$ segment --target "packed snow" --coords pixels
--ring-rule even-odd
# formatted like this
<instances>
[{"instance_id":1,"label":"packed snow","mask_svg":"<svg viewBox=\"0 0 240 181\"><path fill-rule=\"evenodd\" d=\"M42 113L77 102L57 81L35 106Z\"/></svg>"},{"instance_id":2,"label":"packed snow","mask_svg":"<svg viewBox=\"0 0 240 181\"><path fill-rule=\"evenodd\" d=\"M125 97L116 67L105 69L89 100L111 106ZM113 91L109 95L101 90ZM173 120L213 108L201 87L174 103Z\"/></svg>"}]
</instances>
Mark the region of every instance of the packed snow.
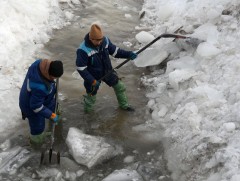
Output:
<instances>
[{"instance_id":1,"label":"packed snow","mask_svg":"<svg viewBox=\"0 0 240 181\"><path fill-rule=\"evenodd\" d=\"M15 128L18 125L22 124L20 110L19 111L18 100L19 92L28 66L35 59L34 54L35 51L43 46L51 37L52 29L59 29L69 24L69 19L67 18L71 12L61 10L59 4L58 0L51 0L53 1L43 0L40 1L36 0L31 1L25 0L26 1L3 0L0 3L0 42L2 46L0 48L0 85L1 83L0 92L0 100L1 104L0 119L0 130L1 136L8 133L6 129L10 130Z\"/></svg>"},{"instance_id":2,"label":"packed snow","mask_svg":"<svg viewBox=\"0 0 240 181\"><path fill-rule=\"evenodd\" d=\"M136 181L143 181L143 179L139 173L135 170L121 169L123 170L116 170L108 176L101 181L105 181L131 181L129 180Z\"/></svg>"},{"instance_id":3,"label":"packed snow","mask_svg":"<svg viewBox=\"0 0 240 181\"><path fill-rule=\"evenodd\" d=\"M147 96L149 99L148 107L152 116L145 124L134 127L134 130L144 132L147 139L163 141L165 148L165 154L168 161L168 167L172 173L171 177L175 180L182 181L190 180L219 181L224 181L228 180L233 181L240 180L240 171L239 167L240 159L240 147L238 143L240 134L239 127L239 108L240 103L239 90L239 61L240 55L239 51L240 47L238 40L240 36L239 27L239 23L240 15L238 10L240 6L240 2L236 0L232 1L225 0L217 1L198 0L188 1L146 0L143 6L145 13L144 23L147 26L151 25L151 33L155 36L167 32L172 33L179 29L187 36L203 40L197 47L195 51L190 50L185 46L181 46L184 50L167 63L167 69L163 75L157 70L150 76L143 77L142 81L149 89ZM167 41L162 41L165 45Z\"/></svg>"},{"instance_id":4,"label":"packed snow","mask_svg":"<svg viewBox=\"0 0 240 181\"><path fill-rule=\"evenodd\" d=\"M145 14L140 25L135 29L150 29L148 33L144 32L136 38L143 47L160 34L177 32L201 40L196 48L184 42L172 41L172 39L161 39L153 45L149 51L162 47L170 55L165 72L156 69L151 75L142 77L142 82L149 90L146 95L150 99L146 107L149 111L150 116L146 123L134 127L133 131L142 132L145 139L163 142L165 150L165 158L168 162L168 168L171 172L171 179L181 181L236 181L240 180L240 171L239 167L240 159L239 131L240 85L239 72L240 68L239 37L240 39L239 23L240 15L239 11L240 5L239 0L190 0L145 0L143 6ZM0 0L0 41L1 45L0 50L0 103L0 134L2 138L14 132L16 128L23 123L18 105L18 95L28 66L35 59L34 52L43 46L51 37L52 29L59 29L67 25L73 16L71 12L60 9L59 2L65 2L71 5L81 3L77 0L55 0L51 1L45 0L24 0L20 1L8 0ZM139 55L135 62L141 59L159 61L162 55L162 51L156 51L150 56ZM121 175L124 179L127 176L116 171L109 178ZM52 170L50 174L54 173L60 177L58 170ZM66 172L65 177L77 177ZM1 148L4 152L5 147L2 143ZM143 61L145 67L150 65ZM126 13L126 18L132 17Z\"/></svg>"}]
</instances>

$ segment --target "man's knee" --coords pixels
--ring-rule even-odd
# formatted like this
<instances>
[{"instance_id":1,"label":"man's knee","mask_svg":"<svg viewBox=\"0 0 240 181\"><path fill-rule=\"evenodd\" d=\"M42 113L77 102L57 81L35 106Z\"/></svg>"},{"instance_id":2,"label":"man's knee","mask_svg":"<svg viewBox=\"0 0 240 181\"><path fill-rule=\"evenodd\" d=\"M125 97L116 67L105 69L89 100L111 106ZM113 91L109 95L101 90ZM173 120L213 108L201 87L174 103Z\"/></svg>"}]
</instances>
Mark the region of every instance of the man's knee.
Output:
<instances>
[{"instance_id":1,"label":"man's knee","mask_svg":"<svg viewBox=\"0 0 240 181\"><path fill-rule=\"evenodd\" d=\"M116 92L122 92L126 91L126 88L124 84L121 80L118 80L117 85L116 83L113 87Z\"/></svg>"},{"instance_id":2,"label":"man's knee","mask_svg":"<svg viewBox=\"0 0 240 181\"><path fill-rule=\"evenodd\" d=\"M113 72L112 74L107 77L103 80L108 86L112 87L118 83L119 79L116 73L117 72Z\"/></svg>"}]
</instances>

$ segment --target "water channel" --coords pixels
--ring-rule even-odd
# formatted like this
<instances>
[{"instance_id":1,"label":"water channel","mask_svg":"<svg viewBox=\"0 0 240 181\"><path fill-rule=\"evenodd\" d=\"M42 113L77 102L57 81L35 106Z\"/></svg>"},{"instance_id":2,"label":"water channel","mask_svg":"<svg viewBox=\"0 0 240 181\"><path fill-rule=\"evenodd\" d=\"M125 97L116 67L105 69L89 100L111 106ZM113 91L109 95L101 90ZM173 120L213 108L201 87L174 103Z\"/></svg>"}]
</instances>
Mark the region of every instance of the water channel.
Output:
<instances>
[{"instance_id":1,"label":"water channel","mask_svg":"<svg viewBox=\"0 0 240 181\"><path fill-rule=\"evenodd\" d=\"M144 0L103 0L94 0L92 1L82 2L81 6L77 7L74 12L74 21L68 26L60 30L55 30L52 38L41 51L38 52L39 56L45 55L54 59L61 59L64 63L64 74L60 80L60 102L63 112L63 120L62 125L57 129L56 149L61 150L61 154L68 156L68 149L65 143L66 136L70 127L76 127L88 134L98 136L102 136L111 142L117 143L123 147L123 154L117 157L91 169L81 166L75 167L68 171L73 172L80 168L86 172L78 179L85 181L99 181L112 172L117 169L121 169L130 165L123 162L124 158L129 155L134 155L134 162L130 164L138 165L138 169L147 181L154 180L160 180L161 176L169 175L163 156L163 149L160 143L153 143L145 140L130 128L134 126L145 122L147 98L145 96L146 90L140 85L140 77L144 74L149 74L145 68L138 68L130 61L124 66L117 70L119 76L126 85L130 104L137 110L134 112L126 112L118 108L117 101L113 89L105 84L102 84L98 93L94 113L89 115L84 113L82 103L85 92L83 85L83 81L76 72L75 62L76 56L76 50L86 34L89 30L91 24L96 21L101 22L104 34L110 38L113 43L122 48L129 50L133 50L137 42L134 35L139 32L134 28L140 24L139 13ZM33 175L38 168L39 157L34 159L30 159L21 170L33 180ZM125 59L119 60L112 59L113 68ZM124 46L123 42L132 42L132 47ZM171 180L165 176L164 181ZM59 168L64 172L64 169Z\"/></svg>"}]
</instances>

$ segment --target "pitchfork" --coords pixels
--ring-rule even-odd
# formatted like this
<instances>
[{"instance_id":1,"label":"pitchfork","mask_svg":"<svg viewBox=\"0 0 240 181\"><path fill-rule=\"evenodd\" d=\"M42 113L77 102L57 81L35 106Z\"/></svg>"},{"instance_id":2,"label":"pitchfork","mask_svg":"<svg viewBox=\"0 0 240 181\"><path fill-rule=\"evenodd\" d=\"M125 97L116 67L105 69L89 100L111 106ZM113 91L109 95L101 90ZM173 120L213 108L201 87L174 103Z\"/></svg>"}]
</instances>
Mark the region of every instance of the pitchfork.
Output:
<instances>
[{"instance_id":1,"label":"pitchfork","mask_svg":"<svg viewBox=\"0 0 240 181\"><path fill-rule=\"evenodd\" d=\"M53 150L54 139L55 129L56 123L52 121L51 120L52 125L51 136L50 149L47 151L42 151L41 156L40 164L42 165L44 160L45 154L47 153L49 154L49 158L48 160L51 165L53 156L53 154L56 159L58 164L60 164L60 153L58 150L57 152ZM59 78L57 78L56 82L56 86L55 103L55 113L57 113L58 107L59 103L58 105L58 94L59 82Z\"/></svg>"}]
</instances>

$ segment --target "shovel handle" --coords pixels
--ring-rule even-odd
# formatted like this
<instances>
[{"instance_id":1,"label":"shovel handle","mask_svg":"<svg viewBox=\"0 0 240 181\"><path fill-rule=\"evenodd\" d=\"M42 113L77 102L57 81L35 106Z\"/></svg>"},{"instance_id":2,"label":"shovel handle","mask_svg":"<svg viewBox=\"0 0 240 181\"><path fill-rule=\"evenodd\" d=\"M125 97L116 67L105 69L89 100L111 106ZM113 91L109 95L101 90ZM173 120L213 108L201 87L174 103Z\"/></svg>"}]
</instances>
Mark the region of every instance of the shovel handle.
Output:
<instances>
[{"instance_id":1,"label":"shovel handle","mask_svg":"<svg viewBox=\"0 0 240 181\"><path fill-rule=\"evenodd\" d=\"M49 153L49 162L50 164L52 160L53 148L54 141L55 129L56 123L52 121L51 120L52 125L51 134L51 139ZM56 86L55 101L55 113L57 113L58 105L58 92L59 82L59 78L57 78L56 82ZM42 152L41 155L40 165L42 165L44 160L44 152ZM60 164L60 152L58 152L57 155L57 163Z\"/></svg>"},{"instance_id":2,"label":"shovel handle","mask_svg":"<svg viewBox=\"0 0 240 181\"><path fill-rule=\"evenodd\" d=\"M57 113L58 107L58 96L59 82L59 78L57 78L56 82L56 86L55 101L55 113ZM52 123L51 138L51 142L50 149L52 149L54 142L55 129L56 123L54 122Z\"/></svg>"},{"instance_id":3,"label":"shovel handle","mask_svg":"<svg viewBox=\"0 0 240 181\"><path fill-rule=\"evenodd\" d=\"M157 41L162 38L173 38L184 39L188 38L188 37L180 35L174 34L163 34L159 36L146 45L142 48L136 52L136 54L140 54L142 52ZM116 69L118 69L132 59L129 58L127 59L114 68L101 78L97 81L100 81L107 77L108 76Z\"/></svg>"},{"instance_id":4,"label":"shovel handle","mask_svg":"<svg viewBox=\"0 0 240 181\"><path fill-rule=\"evenodd\" d=\"M51 138L51 142L50 149L54 148L53 147L54 142L55 128L56 123L53 123L52 125Z\"/></svg>"}]
</instances>

